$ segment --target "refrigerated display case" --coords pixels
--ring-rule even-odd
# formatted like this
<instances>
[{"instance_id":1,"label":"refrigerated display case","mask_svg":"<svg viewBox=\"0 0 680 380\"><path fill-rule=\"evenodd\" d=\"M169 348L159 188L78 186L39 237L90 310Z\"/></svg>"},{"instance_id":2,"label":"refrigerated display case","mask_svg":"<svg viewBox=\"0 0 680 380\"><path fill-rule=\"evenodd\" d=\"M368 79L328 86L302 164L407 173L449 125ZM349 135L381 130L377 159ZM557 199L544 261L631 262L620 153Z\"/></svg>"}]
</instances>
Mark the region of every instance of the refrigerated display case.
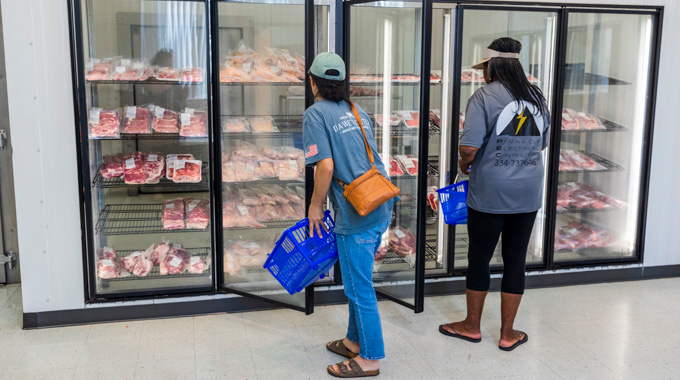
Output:
<instances>
[{"instance_id":1,"label":"refrigerated display case","mask_svg":"<svg viewBox=\"0 0 680 380\"><path fill-rule=\"evenodd\" d=\"M562 111L558 118L559 153L554 229L554 264L561 265L594 262L637 260L641 247L639 242L641 214L641 206L644 202L643 168L648 157L645 150L649 143L648 108L648 93L652 55L653 32L655 28L654 14L647 12L626 13L613 11L569 10L566 14L566 24L564 28L565 49L563 66L564 76L561 92Z\"/></svg>"},{"instance_id":2,"label":"refrigerated display case","mask_svg":"<svg viewBox=\"0 0 680 380\"><path fill-rule=\"evenodd\" d=\"M127 1L84 0L77 2L82 15L76 24L83 64L77 87L81 97L79 138L82 182L88 242L86 257L90 295L91 299L211 291L213 287L213 234L210 162L212 149L210 143L209 51L206 4L199 1Z\"/></svg>"}]
</instances>

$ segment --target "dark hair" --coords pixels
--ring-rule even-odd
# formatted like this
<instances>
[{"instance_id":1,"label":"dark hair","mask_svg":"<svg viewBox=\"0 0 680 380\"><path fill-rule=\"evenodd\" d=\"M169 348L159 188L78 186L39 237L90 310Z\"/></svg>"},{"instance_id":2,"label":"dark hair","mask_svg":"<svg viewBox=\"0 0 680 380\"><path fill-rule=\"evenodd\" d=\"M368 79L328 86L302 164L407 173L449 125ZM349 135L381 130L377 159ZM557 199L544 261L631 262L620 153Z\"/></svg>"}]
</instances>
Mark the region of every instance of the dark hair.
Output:
<instances>
[{"instance_id":1,"label":"dark hair","mask_svg":"<svg viewBox=\"0 0 680 380\"><path fill-rule=\"evenodd\" d=\"M346 80L329 80L324 78L318 77L310 73L310 75L318 89L318 93L324 99L336 102L345 101L349 103L349 97L346 90ZM316 96L317 94L313 94Z\"/></svg>"},{"instance_id":2,"label":"dark hair","mask_svg":"<svg viewBox=\"0 0 680 380\"><path fill-rule=\"evenodd\" d=\"M532 104L544 115L548 112L545 98L539 87L530 83L522 66L519 59L495 57L488 61L488 75L493 80L498 80L511 94L516 101L525 101ZM520 42L508 37L495 39L487 48L500 52L513 53L520 53L522 46Z\"/></svg>"}]
</instances>

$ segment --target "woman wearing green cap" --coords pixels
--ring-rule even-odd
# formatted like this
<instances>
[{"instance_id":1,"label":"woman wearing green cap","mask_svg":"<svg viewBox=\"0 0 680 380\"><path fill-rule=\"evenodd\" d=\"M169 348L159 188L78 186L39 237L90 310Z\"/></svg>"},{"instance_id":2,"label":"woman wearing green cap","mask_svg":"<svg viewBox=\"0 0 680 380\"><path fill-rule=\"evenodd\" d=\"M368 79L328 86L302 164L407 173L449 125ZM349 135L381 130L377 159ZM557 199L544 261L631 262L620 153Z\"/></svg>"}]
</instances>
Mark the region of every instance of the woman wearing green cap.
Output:
<instances>
[{"instance_id":1,"label":"woman wearing green cap","mask_svg":"<svg viewBox=\"0 0 680 380\"><path fill-rule=\"evenodd\" d=\"M314 189L308 214L311 234L321 232L323 215L323 203L328 195L334 212L335 228L342 278L349 305L349 320L346 338L327 343L326 349L351 359L328 367L328 371L332 376L345 378L379 375L379 360L385 357L381 325L376 296L372 282L373 261L383 234L389 225L395 198L384 203L365 216L361 217L344 196L340 181L349 184L371 168L361 128L353 111L358 114L366 134L366 139L372 151L378 152L370 119L365 112L350 101L346 92L345 62L335 53L321 53L315 59L309 71L310 82L316 103L305 111L303 132L306 166L315 166ZM375 166L386 177L386 172L379 155L375 155Z\"/></svg>"}]
</instances>

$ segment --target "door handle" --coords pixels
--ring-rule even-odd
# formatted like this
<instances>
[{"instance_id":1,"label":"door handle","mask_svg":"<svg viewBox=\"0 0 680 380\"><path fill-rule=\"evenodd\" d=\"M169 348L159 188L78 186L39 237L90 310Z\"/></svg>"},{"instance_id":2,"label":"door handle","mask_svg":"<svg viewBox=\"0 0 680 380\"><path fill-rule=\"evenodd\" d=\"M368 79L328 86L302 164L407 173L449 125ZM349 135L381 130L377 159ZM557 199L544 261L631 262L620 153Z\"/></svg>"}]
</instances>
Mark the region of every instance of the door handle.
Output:
<instances>
[{"instance_id":1,"label":"door handle","mask_svg":"<svg viewBox=\"0 0 680 380\"><path fill-rule=\"evenodd\" d=\"M6 149L7 147L7 134L6 130L0 130L0 149Z\"/></svg>"},{"instance_id":2,"label":"door handle","mask_svg":"<svg viewBox=\"0 0 680 380\"><path fill-rule=\"evenodd\" d=\"M8 269L12 270L15 268L16 262L16 253L12 251L0 255L0 265L7 263L8 265Z\"/></svg>"}]
</instances>

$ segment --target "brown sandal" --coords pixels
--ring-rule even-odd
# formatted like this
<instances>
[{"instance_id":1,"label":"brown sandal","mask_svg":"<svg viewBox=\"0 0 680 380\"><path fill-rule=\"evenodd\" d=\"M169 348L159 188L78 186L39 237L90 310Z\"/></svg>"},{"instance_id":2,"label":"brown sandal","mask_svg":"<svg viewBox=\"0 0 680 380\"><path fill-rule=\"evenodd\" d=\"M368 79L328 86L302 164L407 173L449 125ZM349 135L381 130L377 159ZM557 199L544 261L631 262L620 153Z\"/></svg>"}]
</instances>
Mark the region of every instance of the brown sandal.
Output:
<instances>
[{"instance_id":1,"label":"brown sandal","mask_svg":"<svg viewBox=\"0 0 680 380\"><path fill-rule=\"evenodd\" d=\"M364 371L360 366L354 359L350 359L347 366L342 362L335 364L338 366L339 372L334 371L331 366L326 367L329 374L335 377L342 378L352 378L367 377L371 377L379 375L380 371L379 370L369 371Z\"/></svg>"},{"instance_id":2,"label":"brown sandal","mask_svg":"<svg viewBox=\"0 0 680 380\"><path fill-rule=\"evenodd\" d=\"M327 343L326 348L332 352L351 359L359 355L352 352L343 344L343 339L338 340Z\"/></svg>"}]
</instances>

